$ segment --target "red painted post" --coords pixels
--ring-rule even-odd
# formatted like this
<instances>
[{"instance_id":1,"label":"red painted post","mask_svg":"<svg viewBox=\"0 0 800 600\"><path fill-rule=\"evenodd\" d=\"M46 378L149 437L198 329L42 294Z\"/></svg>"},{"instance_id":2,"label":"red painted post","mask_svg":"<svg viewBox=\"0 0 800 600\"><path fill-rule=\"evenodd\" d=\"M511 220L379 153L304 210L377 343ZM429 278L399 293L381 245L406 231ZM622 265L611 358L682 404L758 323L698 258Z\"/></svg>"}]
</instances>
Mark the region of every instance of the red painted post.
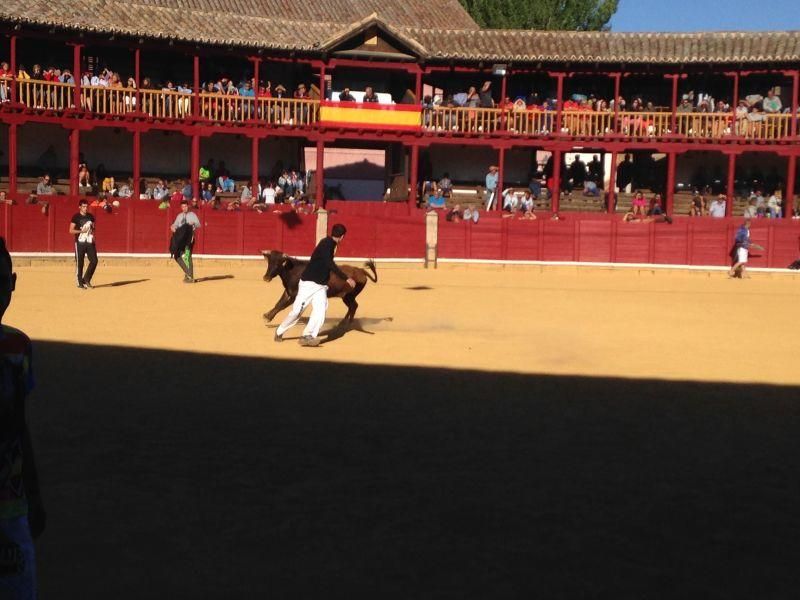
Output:
<instances>
[{"instance_id":1,"label":"red painted post","mask_svg":"<svg viewBox=\"0 0 800 600\"><path fill-rule=\"evenodd\" d=\"M609 184L607 194L607 213L611 214L615 213L616 199L616 176L618 156L617 151L612 151L611 156L611 163L609 177Z\"/></svg>"},{"instance_id":2,"label":"red painted post","mask_svg":"<svg viewBox=\"0 0 800 600\"><path fill-rule=\"evenodd\" d=\"M16 81L17 75L16 46L17 36L13 34L10 38L10 67L13 77L11 88L11 102L16 104L17 98L17 85Z\"/></svg>"},{"instance_id":3,"label":"red painted post","mask_svg":"<svg viewBox=\"0 0 800 600\"><path fill-rule=\"evenodd\" d=\"M614 73L611 75L614 79L614 115L613 132L617 134L621 133L619 125L619 100L621 92L621 73Z\"/></svg>"},{"instance_id":4,"label":"red painted post","mask_svg":"<svg viewBox=\"0 0 800 600\"><path fill-rule=\"evenodd\" d=\"M138 201L141 191L140 181L141 177L141 133L138 129L133 132L133 162L132 166L133 180L133 199Z\"/></svg>"},{"instance_id":5,"label":"red painted post","mask_svg":"<svg viewBox=\"0 0 800 600\"><path fill-rule=\"evenodd\" d=\"M734 136L736 136L736 109L738 105L739 89L739 80L740 74L736 71L733 75L734 82L733 91L733 95L731 105L731 131Z\"/></svg>"},{"instance_id":6,"label":"red painted post","mask_svg":"<svg viewBox=\"0 0 800 600\"><path fill-rule=\"evenodd\" d=\"M76 128L70 130L69 137L70 151L69 162L70 180L69 184L70 196L78 196L78 168L80 149L80 130Z\"/></svg>"},{"instance_id":7,"label":"red painted post","mask_svg":"<svg viewBox=\"0 0 800 600\"><path fill-rule=\"evenodd\" d=\"M81 106L81 50L82 46L79 44L73 44L73 76L75 83L73 92L74 96L73 102L75 110L80 110Z\"/></svg>"},{"instance_id":8,"label":"red painted post","mask_svg":"<svg viewBox=\"0 0 800 600\"><path fill-rule=\"evenodd\" d=\"M557 81L557 99L556 122L554 134L559 135L561 134L562 126L563 95L563 82L565 75L564 73L556 73Z\"/></svg>"},{"instance_id":9,"label":"red painted post","mask_svg":"<svg viewBox=\"0 0 800 600\"><path fill-rule=\"evenodd\" d=\"M254 64L254 80L253 84L254 94L254 104L253 111L251 115L251 120L258 120L259 116L259 97L260 65L261 59L256 57L251 59ZM255 170L257 173L257 164ZM255 187L254 189L254 195L255 193Z\"/></svg>"},{"instance_id":10,"label":"red painted post","mask_svg":"<svg viewBox=\"0 0 800 600\"><path fill-rule=\"evenodd\" d=\"M422 70L417 70L415 77L415 98L418 105L421 102L422 86Z\"/></svg>"},{"instance_id":11,"label":"red painted post","mask_svg":"<svg viewBox=\"0 0 800 600\"><path fill-rule=\"evenodd\" d=\"M317 208L325 208L324 187L324 141L318 140L316 146L316 162L315 181L316 185L315 204Z\"/></svg>"},{"instance_id":12,"label":"red painted post","mask_svg":"<svg viewBox=\"0 0 800 600\"><path fill-rule=\"evenodd\" d=\"M13 197L17 194L17 124L12 122L9 126L8 151L9 190L9 194Z\"/></svg>"},{"instance_id":13,"label":"red painted post","mask_svg":"<svg viewBox=\"0 0 800 600\"><path fill-rule=\"evenodd\" d=\"M551 196L551 212L555 213L559 211L560 195L560 184L562 153L561 149L556 149L553 153L553 170Z\"/></svg>"},{"instance_id":14,"label":"red painted post","mask_svg":"<svg viewBox=\"0 0 800 600\"><path fill-rule=\"evenodd\" d=\"M140 89L141 85L140 76L140 48L136 47L134 53L134 79L136 87L136 104L135 111L141 113L142 111L141 96Z\"/></svg>"},{"instance_id":15,"label":"red painted post","mask_svg":"<svg viewBox=\"0 0 800 600\"><path fill-rule=\"evenodd\" d=\"M797 157L791 154L788 159L785 196L783 202L784 218L791 218L793 210L795 205L794 201Z\"/></svg>"},{"instance_id":16,"label":"red painted post","mask_svg":"<svg viewBox=\"0 0 800 600\"><path fill-rule=\"evenodd\" d=\"M728 156L728 163L727 184L726 195L727 195L725 211L725 216L728 217L732 216L733 205L735 194L735 176L736 154L731 152Z\"/></svg>"},{"instance_id":17,"label":"red painted post","mask_svg":"<svg viewBox=\"0 0 800 600\"><path fill-rule=\"evenodd\" d=\"M191 174L190 174L192 189L193 198L200 198L199 189L200 148L200 136L196 133L192 135L191 146Z\"/></svg>"},{"instance_id":18,"label":"red painted post","mask_svg":"<svg viewBox=\"0 0 800 600\"><path fill-rule=\"evenodd\" d=\"M672 78L671 114L670 129L673 135L677 135L677 118L678 96L678 81L679 77L677 74L667 76Z\"/></svg>"},{"instance_id":19,"label":"red painted post","mask_svg":"<svg viewBox=\"0 0 800 600\"><path fill-rule=\"evenodd\" d=\"M798 104L800 93L800 74L798 71L794 71L792 75L793 84L792 101L792 111L790 123L792 137L797 137L798 115Z\"/></svg>"},{"instance_id":20,"label":"red painted post","mask_svg":"<svg viewBox=\"0 0 800 600\"><path fill-rule=\"evenodd\" d=\"M256 135L251 138L251 191L254 199L258 201L259 164L259 139Z\"/></svg>"},{"instance_id":21,"label":"red painted post","mask_svg":"<svg viewBox=\"0 0 800 600\"><path fill-rule=\"evenodd\" d=\"M200 68L199 55L193 55L193 115L195 119L199 117L200 114L199 107L200 79ZM199 147L199 138L198 140L198 149Z\"/></svg>"},{"instance_id":22,"label":"red painted post","mask_svg":"<svg viewBox=\"0 0 800 600\"><path fill-rule=\"evenodd\" d=\"M505 156L505 148L501 147L498 151L498 174L495 197L495 210L502 211L503 207L503 195Z\"/></svg>"},{"instance_id":23,"label":"red painted post","mask_svg":"<svg viewBox=\"0 0 800 600\"><path fill-rule=\"evenodd\" d=\"M320 76L319 74L320 83L319 87L320 91L320 101L325 101L325 86L326 72L326 68L323 63L320 67Z\"/></svg>"},{"instance_id":24,"label":"red painted post","mask_svg":"<svg viewBox=\"0 0 800 600\"><path fill-rule=\"evenodd\" d=\"M410 208L415 206L417 201L418 179L418 164L419 146L415 144L410 147L410 174L408 203Z\"/></svg>"},{"instance_id":25,"label":"red painted post","mask_svg":"<svg viewBox=\"0 0 800 600\"><path fill-rule=\"evenodd\" d=\"M674 206L675 177L676 173L676 152L669 152L667 155L668 160L667 177L667 185L665 203L665 213L670 216L673 216Z\"/></svg>"}]
</instances>

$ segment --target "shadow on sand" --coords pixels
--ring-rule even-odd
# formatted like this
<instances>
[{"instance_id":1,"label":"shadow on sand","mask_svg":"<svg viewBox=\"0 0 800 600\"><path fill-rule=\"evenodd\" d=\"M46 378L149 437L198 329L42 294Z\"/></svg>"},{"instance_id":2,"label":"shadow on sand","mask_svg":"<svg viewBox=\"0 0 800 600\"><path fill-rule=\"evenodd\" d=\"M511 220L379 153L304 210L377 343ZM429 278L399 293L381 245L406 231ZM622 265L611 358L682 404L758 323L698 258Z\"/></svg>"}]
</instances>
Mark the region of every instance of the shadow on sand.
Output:
<instances>
[{"instance_id":1,"label":"shadow on sand","mask_svg":"<svg viewBox=\"0 0 800 600\"><path fill-rule=\"evenodd\" d=\"M110 287L117 287L141 283L149 281L149 279L139 279L133 280L120 281L102 284L93 286L94 290L95 289Z\"/></svg>"},{"instance_id":2,"label":"shadow on sand","mask_svg":"<svg viewBox=\"0 0 800 600\"><path fill-rule=\"evenodd\" d=\"M235 275L229 274L224 275L215 275L197 278L195 278L194 283L199 283L211 281L216 281L220 280L233 279Z\"/></svg>"},{"instance_id":3,"label":"shadow on sand","mask_svg":"<svg viewBox=\"0 0 800 600\"><path fill-rule=\"evenodd\" d=\"M30 418L49 515L48 528L38 545L42 598L705 598L791 598L800 586L799 541L800 405L797 388L510 374L280 360L41 342L35 344L38 388L30 402Z\"/></svg>"}]
</instances>

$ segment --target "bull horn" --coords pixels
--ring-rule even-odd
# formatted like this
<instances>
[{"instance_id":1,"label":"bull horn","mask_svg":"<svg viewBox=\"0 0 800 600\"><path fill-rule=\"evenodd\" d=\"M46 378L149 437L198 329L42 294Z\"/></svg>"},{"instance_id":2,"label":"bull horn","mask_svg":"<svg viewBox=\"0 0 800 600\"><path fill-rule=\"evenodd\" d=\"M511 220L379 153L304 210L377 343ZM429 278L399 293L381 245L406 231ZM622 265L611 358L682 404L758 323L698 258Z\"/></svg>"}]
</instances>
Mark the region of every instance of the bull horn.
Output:
<instances>
[{"instance_id":1,"label":"bull horn","mask_svg":"<svg viewBox=\"0 0 800 600\"><path fill-rule=\"evenodd\" d=\"M269 250L261 250L262 255L267 256L265 255L269 255L271 251Z\"/></svg>"}]
</instances>

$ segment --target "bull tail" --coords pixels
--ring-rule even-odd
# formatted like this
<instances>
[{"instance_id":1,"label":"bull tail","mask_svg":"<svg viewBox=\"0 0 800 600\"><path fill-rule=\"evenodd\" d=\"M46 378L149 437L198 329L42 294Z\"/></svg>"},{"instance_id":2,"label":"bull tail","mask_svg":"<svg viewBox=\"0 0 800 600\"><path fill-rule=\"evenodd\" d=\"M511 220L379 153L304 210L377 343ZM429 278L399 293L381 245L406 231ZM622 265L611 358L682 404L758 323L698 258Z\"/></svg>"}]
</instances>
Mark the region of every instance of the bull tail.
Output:
<instances>
[{"instance_id":1,"label":"bull tail","mask_svg":"<svg viewBox=\"0 0 800 600\"><path fill-rule=\"evenodd\" d=\"M365 268L371 270L373 274L372 276L366 269L365 271L366 276L371 280L376 283L378 282L378 279L375 262L371 259L364 264Z\"/></svg>"}]
</instances>

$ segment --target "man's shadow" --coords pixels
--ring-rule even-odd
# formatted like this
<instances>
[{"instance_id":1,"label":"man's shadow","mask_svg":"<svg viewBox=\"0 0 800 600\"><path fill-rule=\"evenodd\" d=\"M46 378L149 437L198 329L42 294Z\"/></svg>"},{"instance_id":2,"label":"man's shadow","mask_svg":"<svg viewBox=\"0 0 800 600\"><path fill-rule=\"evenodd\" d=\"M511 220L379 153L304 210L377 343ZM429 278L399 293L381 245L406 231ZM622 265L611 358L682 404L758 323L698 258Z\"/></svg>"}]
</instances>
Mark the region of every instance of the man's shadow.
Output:
<instances>
[{"instance_id":1,"label":"man's shadow","mask_svg":"<svg viewBox=\"0 0 800 600\"><path fill-rule=\"evenodd\" d=\"M195 278L194 281L196 283L211 281L223 280L228 279L233 279L234 275L230 274L225 275L215 275L199 278Z\"/></svg>"},{"instance_id":2,"label":"man's shadow","mask_svg":"<svg viewBox=\"0 0 800 600\"><path fill-rule=\"evenodd\" d=\"M320 332L320 336L325 336L321 343L323 344L331 342L341 338L350 331L356 331L370 335L374 335L375 331L370 331L364 328L365 324L375 325L384 322L392 322L394 317L385 317L381 318L355 318L352 322L340 321L333 328Z\"/></svg>"},{"instance_id":3,"label":"man's shadow","mask_svg":"<svg viewBox=\"0 0 800 600\"><path fill-rule=\"evenodd\" d=\"M133 280L120 281L102 284L93 286L95 289L109 287L118 287L123 286L145 282L149 281L149 279L139 279Z\"/></svg>"}]
</instances>

